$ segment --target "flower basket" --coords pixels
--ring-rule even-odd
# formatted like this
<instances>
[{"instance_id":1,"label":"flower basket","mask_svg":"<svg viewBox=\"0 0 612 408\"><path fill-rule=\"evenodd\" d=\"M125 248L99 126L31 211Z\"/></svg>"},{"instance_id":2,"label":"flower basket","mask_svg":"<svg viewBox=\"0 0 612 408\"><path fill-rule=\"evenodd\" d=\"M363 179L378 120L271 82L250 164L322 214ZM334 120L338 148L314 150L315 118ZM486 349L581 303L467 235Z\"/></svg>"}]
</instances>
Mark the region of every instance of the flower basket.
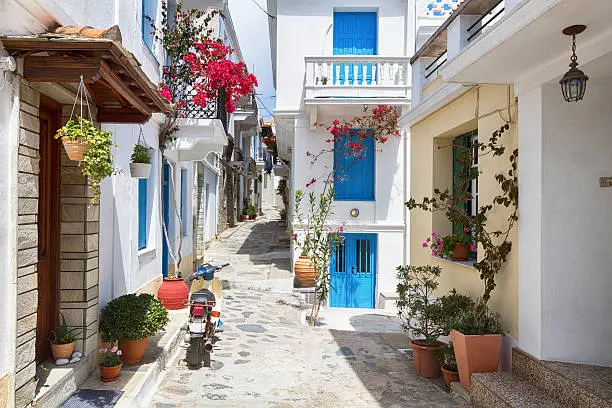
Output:
<instances>
[{"instance_id":1,"label":"flower basket","mask_svg":"<svg viewBox=\"0 0 612 408\"><path fill-rule=\"evenodd\" d=\"M69 159L75 161L79 161L79 162L83 160L85 154L89 148L89 144L86 142L73 141L68 137L62 137L61 139L65 150L67 155Z\"/></svg>"},{"instance_id":2,"label":"flower basket","mask_svg":"<svg viewBox=\"0 0 612 408\"><path fill-rule=\"evenodd\" d=\"M130 163L130 173L132 178L145 179L149 178L150 173L151 169L151 164L143 163Z\"/></svg>"},{"instance_id":3,"label":"flower basket","mask_svg":"<svg viewBox=\"0 0 612 408\"><path fill-rule=\"evenodd\" d=\"M122 362L117 365L112 367L105 367L100 365L99 368L100 369L101 381L106 382L110 382L115 381L118 377L122 367Z\"/></svg>"}]
</instances>

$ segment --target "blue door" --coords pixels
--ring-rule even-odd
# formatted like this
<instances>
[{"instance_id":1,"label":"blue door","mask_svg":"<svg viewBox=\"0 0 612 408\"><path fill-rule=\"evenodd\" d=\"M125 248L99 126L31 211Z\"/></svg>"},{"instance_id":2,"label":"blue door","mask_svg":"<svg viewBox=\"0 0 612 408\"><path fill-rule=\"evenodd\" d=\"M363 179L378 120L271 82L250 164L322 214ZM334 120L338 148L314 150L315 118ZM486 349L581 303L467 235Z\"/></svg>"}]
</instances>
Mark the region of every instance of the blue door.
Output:
<instances>
[{"instance_id":1,"label":"blue door","mask_svg":"<svg viewBox=\"0 0 612 408\"><path fill-rule=\"evenodd\" d=\"M333 55L377 55L377 13L373 12L334 12L333 39ZM371 84L374 75L376 75L375 68L370 64L360 64L356 66L352 64L345 66L345 64L339 64L333 66L333 85L343 85L348 82L349 85L357 84L361 85L365 80L367 84Z\"/></svg>"},{"instance_id":2,"label":"blue door","mask_svg":"<svg viewBox=\"0 0 612 408\"><path fill-rule=\"evenodd\" d=\"M335 247L330 265L331 282L330 297L330 307L361 308L375 308L376 250L377 234L343 234L344 241Z\"/></svg>"},{"instance_id":3,"label":"blue door","mask_svg":"<svg viewBox=\"0 0 612 408\"><path fill-rule=\"evenodd\" d=\"M163 221L168 231L168 237L170 237L169 225L170 215L170 165L164 160L162 181L163 187L163 200L162 204L163 208ZM162 228L162 241L163 245L162 256L162 272L164 277L168 277L169 250L165 235Z\"/></svg>"}]
</instances>

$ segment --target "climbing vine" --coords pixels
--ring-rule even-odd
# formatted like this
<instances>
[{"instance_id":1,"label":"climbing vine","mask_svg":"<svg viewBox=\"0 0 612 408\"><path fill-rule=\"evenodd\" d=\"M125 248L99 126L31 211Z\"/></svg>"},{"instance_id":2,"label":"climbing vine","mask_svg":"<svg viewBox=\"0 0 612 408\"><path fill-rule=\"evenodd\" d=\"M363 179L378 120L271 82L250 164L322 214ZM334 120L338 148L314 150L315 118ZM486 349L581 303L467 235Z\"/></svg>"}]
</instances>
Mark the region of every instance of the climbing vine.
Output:
<instances>
[{"instance_id":1,"label":"climbing vine","mask_svg":"<svg viewBox=\"0 0 612 408\"><path fill-rule=\"evenodd\" d=\"M455 188L442 191L435 187L433 198L425 197L418 203L413 197L405 204L410 210L419 209L427 211L443 211L450 222L470 229L474 240L482 250L482 257L473 265L480 272L480 278L484 283L483 301L487 302L496 286L495 277L505 263L512 248L512 244L509 240L509 236L515 224L518 220L518 149L512 151L508 158L509 162L509 169L505 172L496 174L495 179L501 190L493 199L491 203L479 207L476 215L472 216L469 210L462 204L469 200L476 199L466 186L478 176L478 171L471 166L475 155L491 155L496 158L505 155L506 149L499 140L505 132L509 131L511 122L507 121L499 129L495 130L485 144L475 140L472 146L465 147L455 146L459 149L458 160L460 168L455 184ZM510 208L510 213L504 226L499 229L491 229L488 225L489 217L494 210L500 207Z\"/></svg>"}]
</instances>

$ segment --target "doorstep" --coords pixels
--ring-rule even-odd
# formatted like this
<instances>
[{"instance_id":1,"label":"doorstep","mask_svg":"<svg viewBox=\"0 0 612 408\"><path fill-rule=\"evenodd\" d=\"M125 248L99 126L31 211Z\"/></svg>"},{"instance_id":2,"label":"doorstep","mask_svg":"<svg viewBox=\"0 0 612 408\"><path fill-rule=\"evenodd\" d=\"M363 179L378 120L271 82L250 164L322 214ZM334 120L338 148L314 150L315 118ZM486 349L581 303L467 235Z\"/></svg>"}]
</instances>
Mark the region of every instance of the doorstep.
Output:
<instances>
[{"instance_id":1,"label":"doorstep","mask_svg":"<svg viewBox=\"0 0 612 408\"><path fill-rule=\"evenodd\" d=\"M118 408L137 407L150 407L150 400L161 378L164 369L181 342L187 314L187 309L169 311L169 321L165 331L149 339L148 347L142 363L138 365L124 365L118 378L115 382L103 383L100 379L98 369L78 388L85 389L123 391L123 395L114 406Z\"/></svg>"}]
</instances>

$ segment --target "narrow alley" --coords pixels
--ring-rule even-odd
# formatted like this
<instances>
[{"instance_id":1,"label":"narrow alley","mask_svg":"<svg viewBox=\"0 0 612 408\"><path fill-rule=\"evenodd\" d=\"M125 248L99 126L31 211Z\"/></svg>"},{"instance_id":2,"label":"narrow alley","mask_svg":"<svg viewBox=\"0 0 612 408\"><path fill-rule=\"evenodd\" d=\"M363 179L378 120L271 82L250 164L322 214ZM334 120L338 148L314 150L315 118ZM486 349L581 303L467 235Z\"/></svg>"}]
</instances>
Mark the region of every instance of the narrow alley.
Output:
<instances>
[{"instance_id":1,"label":"narrow alley","mask_svg":"<svg viewBox=\"0 0 612 408\"><path fill-rule=\"evenodd\" d=\"M223 407L440 407L463 406L462 401L445 392L434 383L416 375L412 362L400 349L407 349L408 337L399 330L390 330L389 317L382 314L352 315L350 322L355 329L351 331L335 330L322 327L312 328L303 324L306 306L291 292L288 245L284 244L285 235L277 216L244 225L219 240L208 252L216 262L232 262L232 267L222 271L219 278L227 281L231 289L224 290L223 331L219 334L212 357L212 367L190 370L184 362L185 346L181 347L170 363L151 405L157 408L214 406Z\"/></svg>"}]
</instances>

